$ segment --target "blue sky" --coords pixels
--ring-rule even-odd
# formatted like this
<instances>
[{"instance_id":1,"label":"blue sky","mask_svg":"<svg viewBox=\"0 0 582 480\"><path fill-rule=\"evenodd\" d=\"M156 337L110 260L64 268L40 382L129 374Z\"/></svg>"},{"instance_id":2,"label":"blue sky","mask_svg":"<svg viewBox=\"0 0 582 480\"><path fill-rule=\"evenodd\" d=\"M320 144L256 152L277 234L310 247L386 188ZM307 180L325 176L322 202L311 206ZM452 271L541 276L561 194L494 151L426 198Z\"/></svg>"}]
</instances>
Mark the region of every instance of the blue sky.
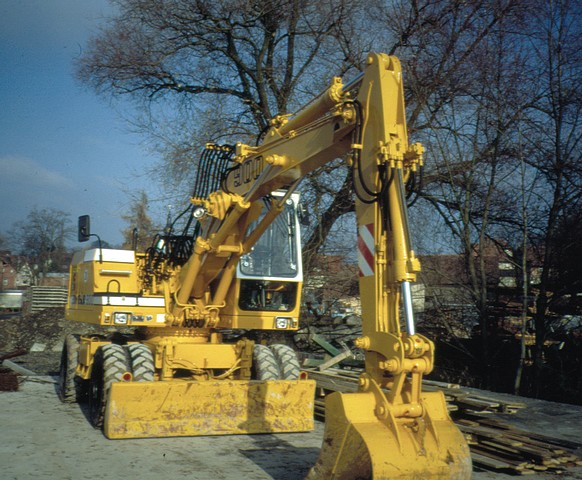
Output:
<instances>
[{"instance_id":1,"label":"blue sky","mask_svg":"<svg viewBox=\"0 0 582 480\"><path fill-rule=\"evenodd\" d=\"M131 133L122 117L123 105L117 104L114 108L74 78L73 64L111 10L107 0L0 0L0 233L7 232L15 221L24 219L32 208L54 208L69 213L73 222L81 214L91 214L92 230L113 245L122 241L120 230L126 225L120 216L128 211L131 195L147 185L146 177L136 174L155 161L141 144L142 138Z\"/></svg>"}]
</instances>

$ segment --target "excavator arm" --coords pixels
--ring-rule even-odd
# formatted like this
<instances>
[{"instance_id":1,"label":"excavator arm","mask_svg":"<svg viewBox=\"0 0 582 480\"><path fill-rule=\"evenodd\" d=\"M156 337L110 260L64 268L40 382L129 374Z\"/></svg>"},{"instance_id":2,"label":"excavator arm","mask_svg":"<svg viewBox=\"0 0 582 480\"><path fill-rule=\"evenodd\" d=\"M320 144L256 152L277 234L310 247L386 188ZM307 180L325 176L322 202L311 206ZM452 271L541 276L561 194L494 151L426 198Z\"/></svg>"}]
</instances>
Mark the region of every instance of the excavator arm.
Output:
<instances>
[{"instance_id":1,"label":"excavator arm","mask_svg":"<svg viewBox=\"0 0 582 480\"><path fill-rule=\"evenodd\" d=\"M247 229L255 210L261 208L261 200L275 190L285 189L288 196L306 175L329 162L340 157L346 158L354 179L356 192L361 189L362 205L377 200L379 193L369 194L367 184L387 183L387 175L398 161L401 174L407 176L411 170L415 170L422 157L422 147L416 144L408 150L400 74L385 79L373 67L373 56L365 73L347 86L337 76L329 88L292 118L285 116L275 117L261 145L253 147L242 144L236 144L235 166L229 169L218 190L203 198L194 197L191 202L199 207L195 214L201 223L202 234L197 237L192 257L182 270L175 299L174 312L178 317L189 300L195 299L189 314L201 318L209 314L203 310L209 305L219 305L225 299L221 296L211 295L209 303L202 299L209 288L227 265L236 264L242 255L248 253L260 236L282 210L286 197L271 202L269 212L254 229ZM230 277L225 278L219 292L227 291ZM402 174L403 161L407 167ZM398 62L393 56L390 61Z\"/></svg>"},{"instance_id":2,"label":"excavator arm","mask_svg":"<svg viewBox=\"0 0 582 480\"><path fill-rule=\"evenodd\" d=\"M416 332L413 315L411 285L421 267L412 247L408 222L405 183L422 163L423 148L420 144L408 145L400 64L396 58L382 55L370 55L358 97L364 119L352 156L358 235L359 280L362 309L362 337L356 340L356 346L365 350L365 372L360 376L358 393L349 394L333 393L326 400L326 428L322 449L317 463L309 473L308 479L330 478L337 479L366 478L382 479L409 478L470 478L472 469L469 450L464 438L448 415L444 397L441 392L422 392L422 377L432 371L434 364L434 343Z\"/></svg>"},{"instance_id":3,"label":"excavator arm","mask_svg":"<svg viewBox=\"0 0 582 480\"><path fill-rule=\"evenodd\" d=\"M411 244L404 183L422 164L423 147L419 144L408 145L401 67L398 58L370 53L364 74L346 87L337 77L330 88L293 118L276 117L261 146L253 147L240 144L236 146L236 167L230 170L223 183L223 189L206 199L193 199L210 221L205 234L196 241L197 254L184 271L178 298L181 305L193 297L203 309L203 294L215 277L199 275L207 263L213 263L212 271L224 281L233 281L222 270L230 272L243 254L248 253L262 232L261 224L255 230L240 234L240 224L249 225L245 219L254 204L267 194L278 189L293 191L303 177L333 159L344 156L350 169L355 193L358 230L358 249L363 335L355 344L365 351L365 372L360 379L360 392L353 394L331 394L326 405L326 433L321 455L309 478L354 478L355 472L363 478L469 478L471 471L470 455L464 438L449 418L442 393L422 393L422 377L432 371L434 363L434 344L427 338L415 332L412 304L411 285L421 267ZM282 209L285 198L272 203L263 227L272 221ZM215 295L211 301L214 306L224 301L224 297ZM216 291L227 292L229 286L225 285Z\"/></svg>"}]
</instances>

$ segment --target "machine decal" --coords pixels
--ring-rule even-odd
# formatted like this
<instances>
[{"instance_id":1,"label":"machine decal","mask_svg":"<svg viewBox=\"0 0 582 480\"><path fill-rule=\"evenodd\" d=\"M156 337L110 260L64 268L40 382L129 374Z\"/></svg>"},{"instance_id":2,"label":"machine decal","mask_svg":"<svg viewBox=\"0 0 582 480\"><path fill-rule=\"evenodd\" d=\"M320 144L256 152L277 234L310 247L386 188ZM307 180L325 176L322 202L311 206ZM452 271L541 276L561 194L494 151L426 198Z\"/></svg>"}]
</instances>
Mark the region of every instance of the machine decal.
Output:
<instances>
[{"instance_id":1,"label":"machine decal","mask_svg":"<svg viewBox=\"0 0 582 480\"><path fill-rule=\"evenodd\" d=\"M358 254L359 276L362 277L374 275L374 223L360 226L359 228L358 245Z\"/></svg>"},{"instance_id":2,"label":"machine decal","mask_svg":"<svg viewBox=\"0 0 582 480\"><path fill-rule=\"evenodd\" d=\"M263 156L258 156L245 161L237 168L232 171L234 186L237 188L254 181L259 177L264 168Z\"/></svg>"}]
</instances>

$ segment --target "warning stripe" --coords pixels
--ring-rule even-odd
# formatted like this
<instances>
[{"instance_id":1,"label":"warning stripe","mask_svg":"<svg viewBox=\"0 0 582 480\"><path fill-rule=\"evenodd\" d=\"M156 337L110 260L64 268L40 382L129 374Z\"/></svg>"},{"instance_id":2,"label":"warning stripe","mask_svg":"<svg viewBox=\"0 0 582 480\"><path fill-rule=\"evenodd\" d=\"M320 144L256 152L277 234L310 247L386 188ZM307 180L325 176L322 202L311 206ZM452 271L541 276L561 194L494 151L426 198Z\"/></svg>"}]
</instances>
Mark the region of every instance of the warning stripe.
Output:
<instances>
[{"instance_id":1,"label":"warning stripe","mask_svg":"<svg viewBox=\"0 0 582 480\"><path fill-rule=\"evenodd\" d=\"M359 226L358 247L358 254L359 276L362 277L374 275L374 237L373 233L374 229L374 223L370 224Z\"/></svg>"}]
</instances>

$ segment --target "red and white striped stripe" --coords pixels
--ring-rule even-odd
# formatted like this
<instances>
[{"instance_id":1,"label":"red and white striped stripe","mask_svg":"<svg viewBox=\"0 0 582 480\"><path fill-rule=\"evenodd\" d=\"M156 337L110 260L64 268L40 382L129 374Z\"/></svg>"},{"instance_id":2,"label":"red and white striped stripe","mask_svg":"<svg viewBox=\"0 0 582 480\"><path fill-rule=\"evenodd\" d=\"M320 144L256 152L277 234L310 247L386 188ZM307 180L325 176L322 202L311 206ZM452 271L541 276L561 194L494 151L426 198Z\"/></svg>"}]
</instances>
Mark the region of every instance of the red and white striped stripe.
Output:
<instances>
[{"instance_id":1,"label":"red and white striped stripe","mask_svg":"<svg viewBox=\"0 0 582 480\"><path fill-rule=\"evenodd\" d=\"M370 224L362 225L359 228L358 243L358 254L359 276L362 277L374 275L374 223Z\"/></svg>"}]
</instances>

